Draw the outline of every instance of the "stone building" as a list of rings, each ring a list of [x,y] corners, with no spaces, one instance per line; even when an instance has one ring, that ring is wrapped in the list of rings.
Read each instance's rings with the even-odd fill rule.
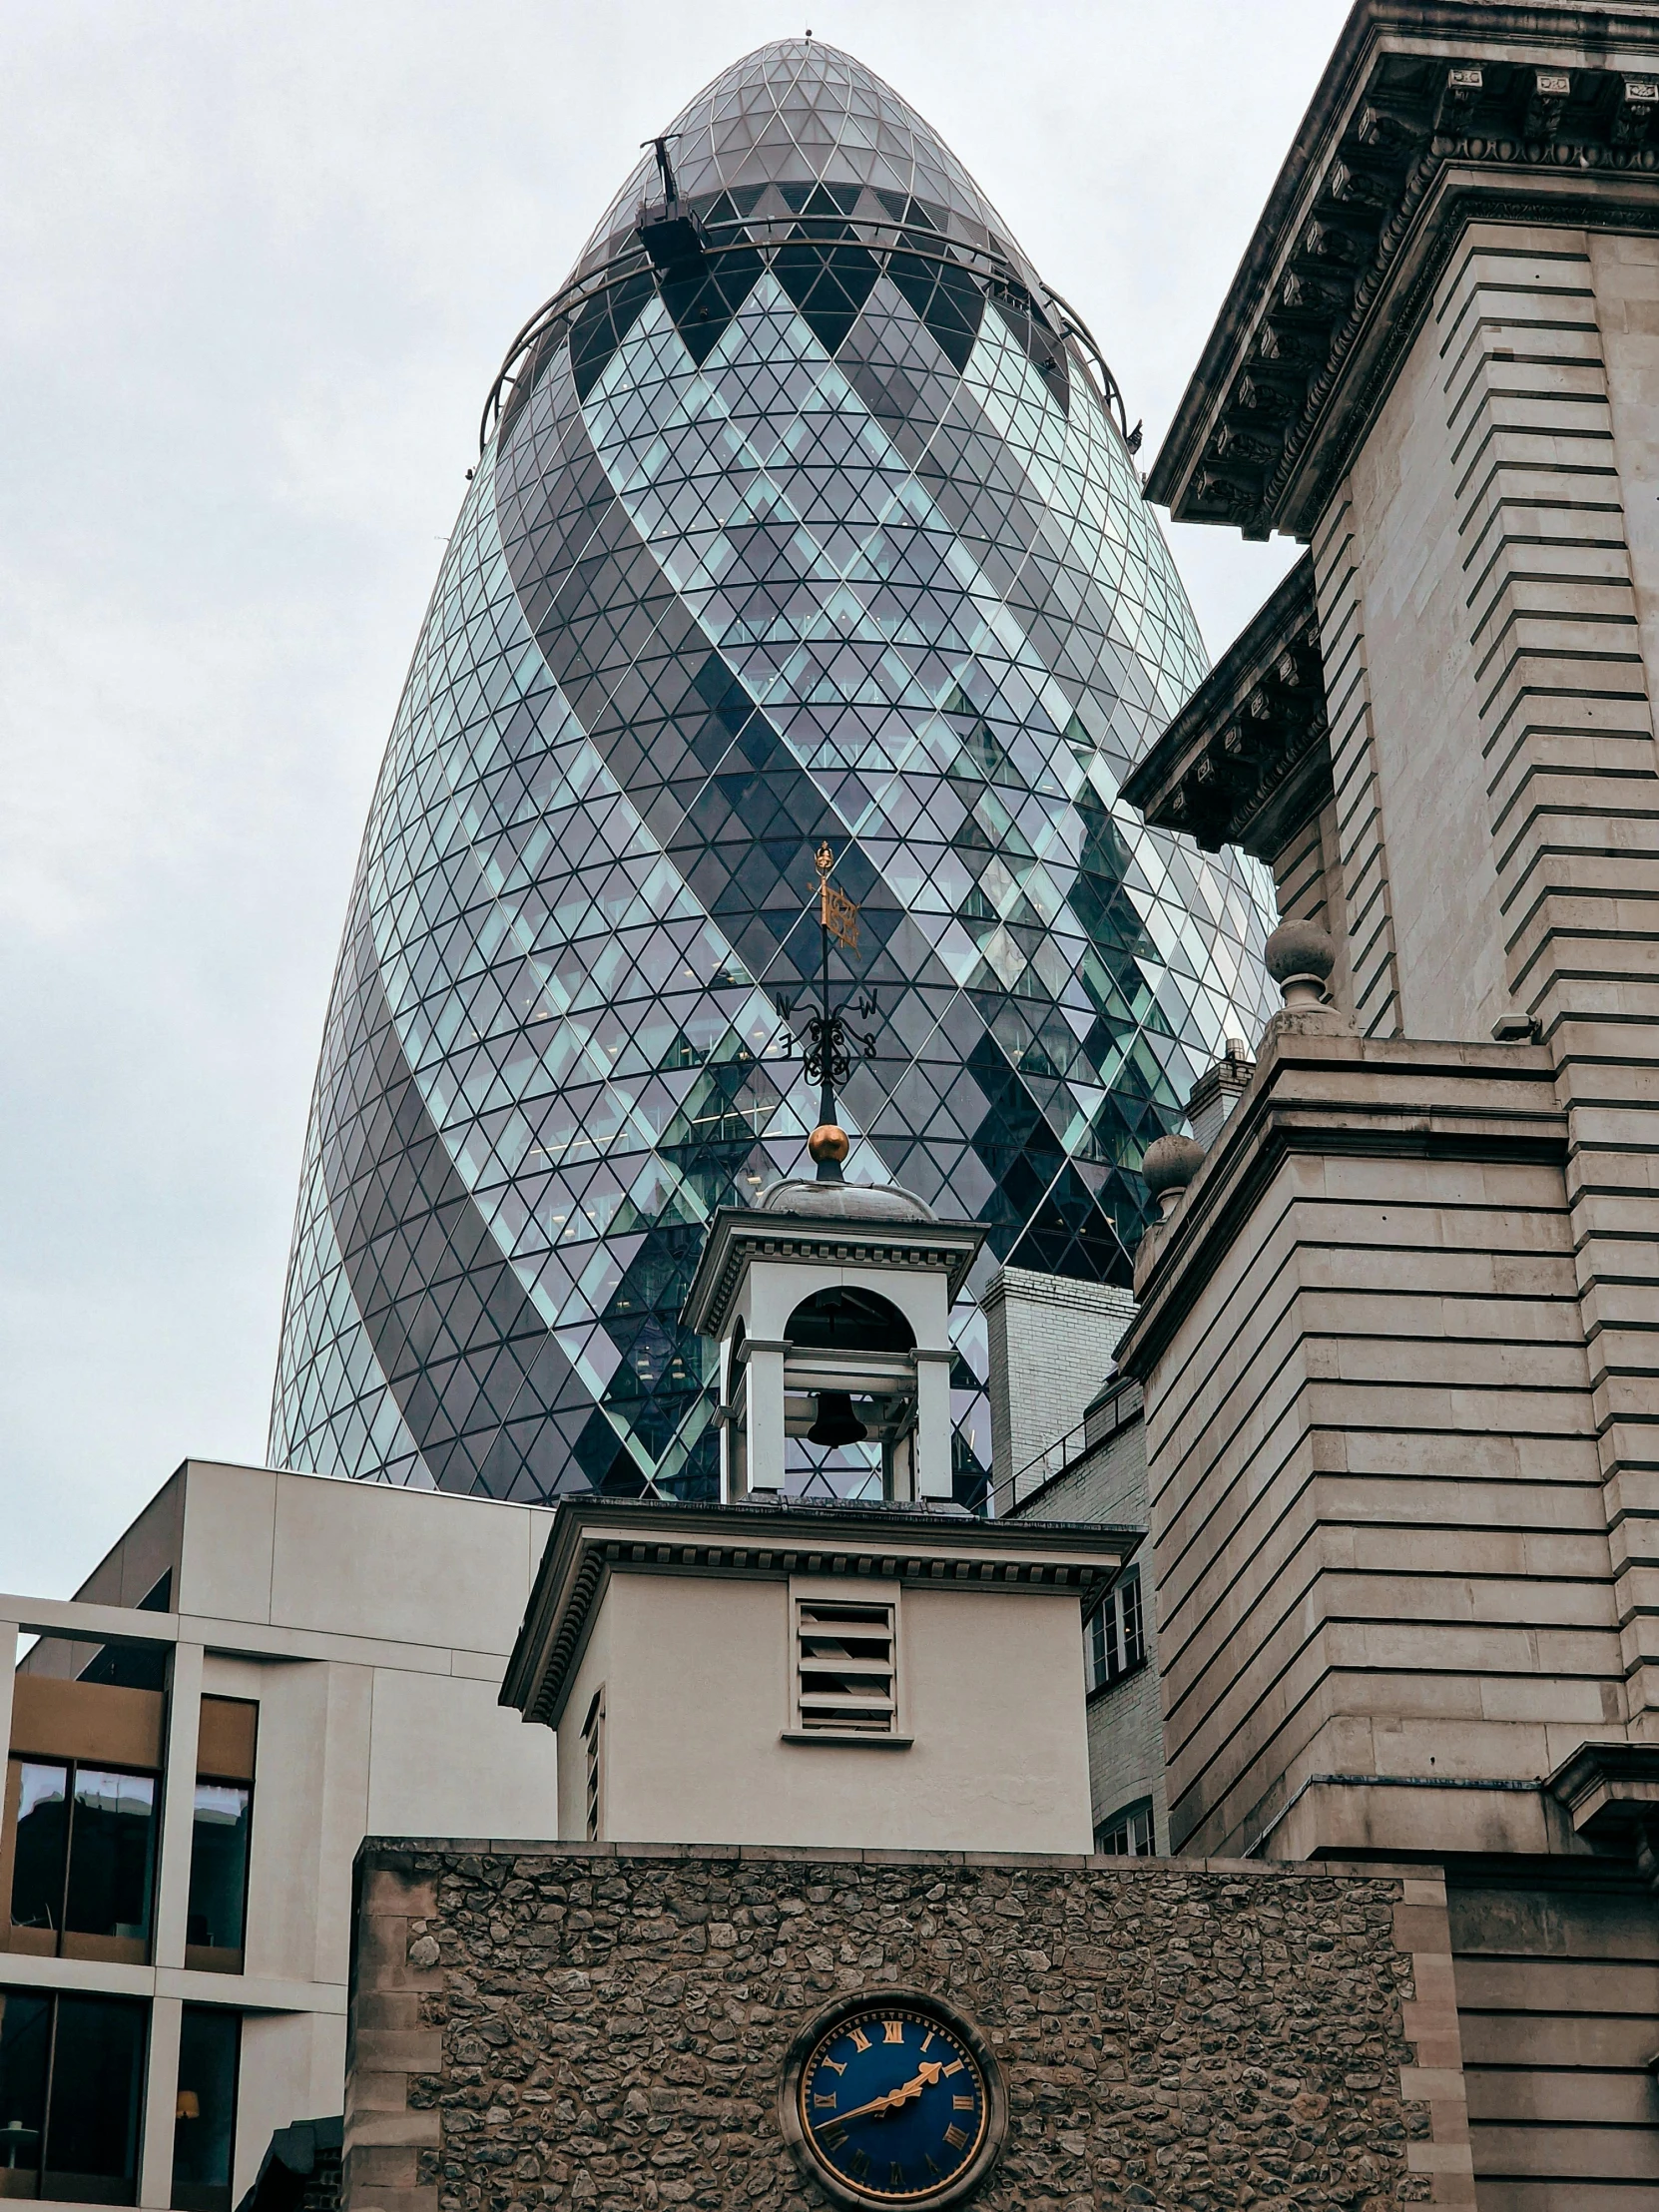
[[[1322,2212],[1459,2199],[1439,2186],[1461,2113],[1443,1887],[1433,1870],[1303,1868],[1019,1856],[552,1844],[529,1850],[480,1841],[443,1847],[371,1842],[363,1851],[345,2201],[390,2212],[544,2204],[602,2212],[748,2206],[802,2212],[828,2201],[792,2158],[777,2121],[779,2065],[797,2028],[847,1989],[935,1989],[984,2022],[1010,2093],[1008,2145],[976,2201],[983,2212],[1290,2203]]]
[[[1169,1161],[1164,1215],[1137,1255],[1138,1316],[1118,1356],[1144,1389],[1173,1849],[1291,1859],[1411,1854],[1446,1867],[1470,2108],[1468,2160],[1483,2207],[1634,2209],[1659,2181],[1654,1821],[1659,1811],[1659,774],[1652,706],[1659,679],[1659,9],[1365,2],[1353,11],[1151,473],[1149,492],[1180,517],[1300,536],[1310,550],[1131,778],[1127,795],[1154,820],[1268,861],[1286,921],[1268,951],[1286,992],[1247,1090],[1207,1150]]]

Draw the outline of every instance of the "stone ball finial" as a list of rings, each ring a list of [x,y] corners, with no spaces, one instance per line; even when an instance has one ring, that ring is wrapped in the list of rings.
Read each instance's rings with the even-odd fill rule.
[[[1177,1134],[1162,1136],[1149,1146],[1143,1158],[1141,1173],[1151,1192],[1158,1200],[1162,1219],[1166,1221],[1171,1218],[1186,1189],[1202,1167],[1206,1156],[1203,1148],[1193,1138]]]
[[[1331,933],[1308,919],[1282,922],[1268,937],[1264,950],[1264,962],[1270,976],[1280,986],[1286,1007],[1291,1010],[1327,1004],[1326,982],[1335,965],[1335,946]]]

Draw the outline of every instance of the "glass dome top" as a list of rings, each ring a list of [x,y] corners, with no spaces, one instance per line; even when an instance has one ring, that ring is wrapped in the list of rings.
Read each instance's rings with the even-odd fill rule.
[[[909,205],[959,243],[996,254],[1034,280],[1000,217],[961,164],[920,116],[876,75],[853,57],[817,40],[791,39],[765,45],[735,63],[687,103],[666,130],[680,198],[705,205],[726,194],[743,217],[794,214],[777,187],[811,185],[835,188],[839,213],[891,224]],[[578,263],[579,272],[591,269],[631,245],[640,205],[661,197],[655,155],[647,150],[597,225]]]

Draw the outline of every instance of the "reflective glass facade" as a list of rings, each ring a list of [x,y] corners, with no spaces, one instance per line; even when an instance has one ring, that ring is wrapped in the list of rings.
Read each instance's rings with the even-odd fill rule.
[[[1135,1166],[1229,1033],[1260,1027],[1266,886],[1251,865],[1147,830],[1117,797],[1119,781],[1203,673],[1196,625],[1085,347],[961,166],[898,97],[842,53],[795,40],[750,55],[691,103],[672,129],[679,202],[668,206],[648,153],[512,366],[440,573],[371,808],[325,1034],[303,1168],[271,1439],[274,1463],[529,1499],[589,1485],[707,1495],[716,1463],[704,1351],[676,1319],[709,1213],[800,1167],[816,1107],[780,1012],[817,965],[813,848],[827,837],[863,918],[855,978],[873,993],[875,1047],[843,1092],[854,1176],[902,1182],[944,1213],[992,1224],[981,1278],[1000,1261],[1123,1283],[1147,1202]],[[959,1495],[976,1498],[989,1457],[982,1319],[964,1302],[954,1377]]]

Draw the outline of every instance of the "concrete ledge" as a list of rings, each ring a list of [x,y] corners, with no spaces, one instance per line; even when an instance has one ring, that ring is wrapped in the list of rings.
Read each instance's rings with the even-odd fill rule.
[[[1319,1881],[1342,1877],[1392,1879],[1430,1886],[1421,1862],[1329,1859],[1295,1862],[1270,1859],[1184,1856],[1126,1858],[1120,1855],[1053,1855],[811,1847],[630,1842],[410,1839],[368,1836],[358,1848],[357,1861],[366,1874],[406,1869],[411,1876],[421,1859],[564,1860],[605,1862],[610,1860],[826,1865],[974,1867],[992,1869],[1084,1869],[1136,1879],[1151,1870],[1232,1875],[1254,1879]],[[434,1897],[423,1912],[405,1913],[400,1902],[396,1917],[427,1919],[438,1911]],[[433,1976],[411,1972],[412,1980],[431,1987]],[[1443,1898],[1443,1885],[1435,1882],[1432,1893]]]

